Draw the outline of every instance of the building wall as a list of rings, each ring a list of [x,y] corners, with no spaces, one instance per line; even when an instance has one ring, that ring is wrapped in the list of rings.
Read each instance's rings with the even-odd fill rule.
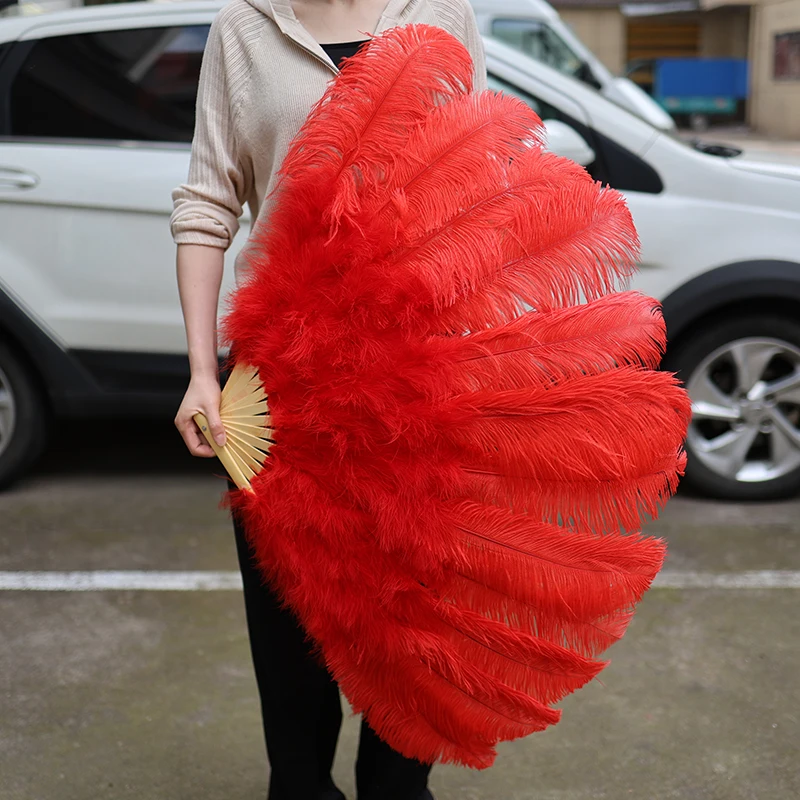
[[[705,13],[677,14],[627,19],[615,8],[562,8],[558,11],[566,23],[570,25],[576,34],[614,74],[623,74],[628,60],[638,55],[631,53],[630,27],[634,28],[638,48],[645,40],[650,46],[647,55],[730,57],[746,58],[748,54],[750,16],[748,7],[732,7],[716,8]],[[688,30],[697,25],[698,42],[689,47]]]
[[[584,9],[560,8],[559,13],[564,21],[571,27],[577,36],[599,59],[613,74],[618,75],[624,73],[626,45],[626,26],[625,19],[617,8]]]
[[[751,62],[751,94],[749,112],[749,123],[761,133],[777,137],[800,138],[800,80],[775,80],[773,75],[774,61],[775,34],[800,30],[800,0],[763,0],[752,9],[753,19],[750,42]]]
[[[701,15],[700,55],[704,57],[727,58],[748,58],[750,27],[750,10],[746,7],[724,7],[707,11]]]

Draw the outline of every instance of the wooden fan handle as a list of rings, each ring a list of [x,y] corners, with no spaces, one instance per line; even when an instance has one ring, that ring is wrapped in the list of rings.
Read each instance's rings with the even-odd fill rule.
[[[249,481],[235,461],[226,447],[220,447],[213,438],[207,418],[200,411],[192,417],[220,461],[237,487],[252,492],[252,488]]]

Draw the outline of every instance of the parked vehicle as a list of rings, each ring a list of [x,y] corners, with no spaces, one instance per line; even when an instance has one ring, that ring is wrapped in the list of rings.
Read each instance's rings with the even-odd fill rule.
[[[107,414],[174,414],[187,380],[185,341],[173,270],[174,248],[168,229],[172,188],[186,179],[198,73],[208,27],[220,3],[189,1],[176,4],[118,4],[0,22],[0,482],[17,477],[44,446],[47,417]],[[779,497],[800,490],[800,169],[708,154],[693,148],[612,103],[592,88],[489,38],[485,41],[491,87],[518,95],[547,122],[550,148],[583,164],[593,177],[625,192],[642,239],[641,269],[632,286],[662,299],[671,341],[666,363],[687,381],[696,412],[689,436],[689,480],[708,494],[739,498]],[[228,259],[247,237],[246,220]]]
[[[674,118],[688,120],[690,127],[698,131],[707,129],[711,119],[718,121],[733,120],[736,114],[741,111],[748,96],[749,81],[747,60],[732,58],[662,58],[655,61],[654,79],[654,98]]]
[[[609,99],[663,130],[675,130],[675,124],[671,116],[642,89],[626,77],[614,76],[574,33],[551,5],[543,0],[470,0],[481,32],[486,36],[493,37],[558,71],[575,78],[598,90]]]

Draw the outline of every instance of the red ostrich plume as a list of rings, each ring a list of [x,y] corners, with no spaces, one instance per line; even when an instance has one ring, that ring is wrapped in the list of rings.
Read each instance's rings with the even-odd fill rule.
[[[471,93],[472,63],[461,43],[437,28],[412,25],[379,36],[345,66],[300,131],[283,166],[274,214],[251,238],[248,281],[236,292],[224,331],[239,360],[257,368],[269,400],[275,443],[250,492],[235,492],[230,501],[242,514],[261,569],[299,619],[351,704],[386,742],[406,756],[484,768],[493,763],[497,741],[519,738],[559,721],[553,704],[591,680],[606,664],[597,655],[618,640],[664,559],[664,543],[636,534],[643,518],[654,515],[675,489],[684,461],[681,448],[690,412],[687,398],[672,376],[656,370],[666,340],[657,302],[635,293],[612,293],[631,271],[638,240],[622,196],[595,183],[581,167],[542,150],[542,122],[513,96]]]

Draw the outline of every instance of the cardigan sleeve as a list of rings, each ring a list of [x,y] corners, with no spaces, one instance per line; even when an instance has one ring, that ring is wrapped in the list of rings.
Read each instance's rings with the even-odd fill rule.
[[[475,71],[474,84],[474,90],[477,94],[488,88],[485,54],[481,37],[474,12],[470,4],[465,2],[465,25],[466,29],[464,43],[472,57]]]
[[[472,58],[474,66],[474,78],[473,87],[475,92],[483,92],[487,87],[486,64],[484,50],[475,15],[469,0],[430,0],[432,6],[439,25],[460,40],[466,47]]]
[[[230,92],[229,73],[226,64],[226,44],[223,31],[224,15],[220,13],[212,24],[202,62],[197,97],[195,126],[187,181],[172,192],[173,209],[170,221],[171,232],[175,243],[199,244],[228,249],[239,228],[239,222],[251,178],[243,166],[235,129],[235,116],[237,109]]]

